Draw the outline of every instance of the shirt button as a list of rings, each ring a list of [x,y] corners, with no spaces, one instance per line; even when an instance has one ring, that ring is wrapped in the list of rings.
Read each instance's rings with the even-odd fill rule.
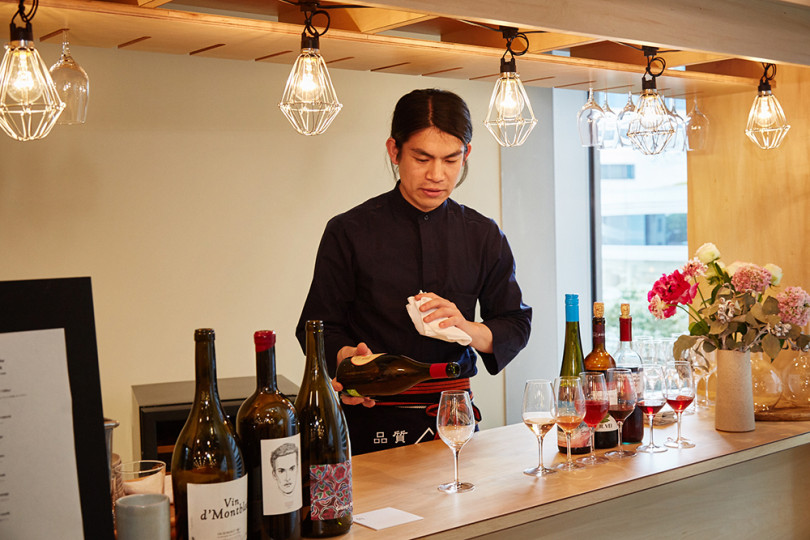
[[[427,214],[426,213],[423,217],[424,220],[427,221],[429,220],[429,215]]]

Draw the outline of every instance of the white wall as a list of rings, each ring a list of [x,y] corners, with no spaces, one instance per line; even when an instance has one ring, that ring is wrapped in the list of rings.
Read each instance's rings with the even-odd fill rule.
[[[20,143],[2,135],[0,143],[0,280],[85,276],[92,277],[104,413],[122,423],[113,436],[115,449],[125,460],[132,457],[131,385],[193,379],[193,329],[208,326],[217,330],[218,376],[223,377],[251,375],[255,367],[251,333],[261,327],[278,331],[278,372],[299,383],[304,359],[293,332],[310,281],[317,244],[327,218],[393,186],[383,155],[392,109],[399,96],[415,88],[435,86],[459,92],[470,104],[476,125],[470,175],[454,198],[500,221],[499,149],[482,125],[491,89],[490,83],[331,70],[344,109],[324,136],[304,137],[295,133],[276,107],[289,69],[283,65],[73,47],[73,57],[87,70],[92,84],[88,123],[83,126],[59,126],[43,141]],[[488,428],[504,422],[503,376],[490,377],[484,371],[472,383]],[[58,48],[44,44],[39,46],[48,65],[58,58]]]

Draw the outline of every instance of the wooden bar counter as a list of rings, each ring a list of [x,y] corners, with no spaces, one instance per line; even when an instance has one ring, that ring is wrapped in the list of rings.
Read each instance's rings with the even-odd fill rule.
[[[757,422],[753,433],[728,433],[715,431],[712,413],[703,411],[683,418],[683,432],[697,447],[650,455],[646,454],[572,472],[562,472],[543,478],[527,477],[521,470],[537,464],[536,437],[521,423],[476,433],[460,453],[460,480],[475,483],[475,491],[448,495],[437,490],[437,484],[453,480],[452,452],[440,440],[353,457],[354,509],[356,514],[391,506],[421,516],[421,520],[376,531],[357,524],[343,538],[361,539],[440,538],[580,538],[573,535],[598,534],[600,538],[638,538],[646,536],[661,538],[810,538],[810,520],[807,515],[810,498],[810,422]],[[554,430],[545,439],[546,467],[565,460],[557,451]],[[660,444],[676,433],[676,426],[655,427],[655,441]],[[649,432],[645,425],[645,443]]]

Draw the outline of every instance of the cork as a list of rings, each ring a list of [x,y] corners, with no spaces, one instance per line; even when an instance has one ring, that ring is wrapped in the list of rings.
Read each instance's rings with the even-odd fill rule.
[[[594,302],[593,309],[593,316],[601,318],[604,317],[604,304],[601,302]]]
[[[629,303],[622,303],[621,306],[621,316],[622,318],[626,318],[630,317],[630,307]]]

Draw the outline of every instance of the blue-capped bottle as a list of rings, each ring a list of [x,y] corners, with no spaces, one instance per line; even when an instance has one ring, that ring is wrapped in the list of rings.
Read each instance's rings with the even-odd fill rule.
[[[579,318],[579,300],[577,294],[565,294],[565,333],[564,346],[560,376],[579,376],[584,370],[584,359],[581,342]],[[571,433],[571,454],[584,454],[590,452],[590,431],[587,425],[583,422]],[[561,453],[566,453],[565,434],[558,426],[558,448]]]

